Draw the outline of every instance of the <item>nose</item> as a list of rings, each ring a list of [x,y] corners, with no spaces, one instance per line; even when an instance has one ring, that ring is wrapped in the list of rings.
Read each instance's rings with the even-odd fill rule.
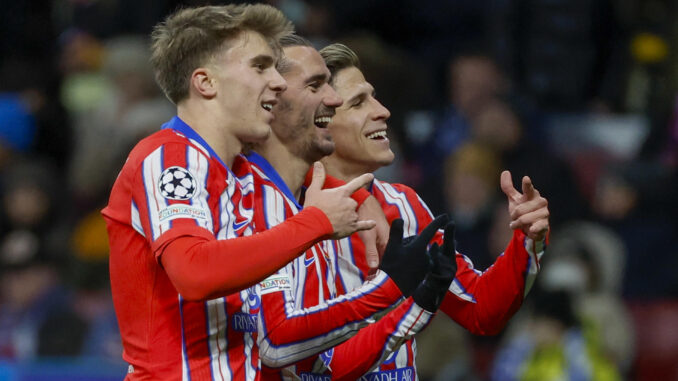
[[[274,69],[270,72],[272,72],[271,78],[269,80],[269,88],[274,91],[277,92],[284,92],[287,88],[287,83],[286,81],[279,72],[275,69]]]
[[[335,108],[339,107],[343,104],[343,100],[334,89],[333,87],[328,84],[324,85],[326,93],[323,98],[323,104],[328,107],[332,107]]]
[[[376,120],[387,120],[389,119],[391,115],[389,110],[378,101],[377,99],[373,98],[373,100],[375,103],[375,111],[373,115],[373,119]]]

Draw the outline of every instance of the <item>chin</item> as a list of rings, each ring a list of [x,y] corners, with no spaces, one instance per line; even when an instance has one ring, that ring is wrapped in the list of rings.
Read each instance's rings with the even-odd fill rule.
[[[269,137],[271,133],[271,129],[269,125],[253,128],[251,135],[248,137],[247,141],[249,142],[256,143],[265,141]]]
[[[393,152],[389,150],[388,153],[384,153],[383,155],[379,155],[375,160],[379,165],[381,167],[390,165],[394,160],[395,156]]]

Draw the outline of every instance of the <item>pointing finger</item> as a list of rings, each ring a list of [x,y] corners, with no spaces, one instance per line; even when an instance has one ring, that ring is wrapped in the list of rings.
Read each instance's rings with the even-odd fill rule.
[[[522,190],[526,200],[530,200],[534,198],[535,196],[535,190],[531,180],[528,176],[524,176],[522,180]]]
[[[346,184],[341,187],[348,193],[345,194],[351,195],[357,190],[369,184],[373,180],[374,176],[370,173],[366,173],[352,180]]]

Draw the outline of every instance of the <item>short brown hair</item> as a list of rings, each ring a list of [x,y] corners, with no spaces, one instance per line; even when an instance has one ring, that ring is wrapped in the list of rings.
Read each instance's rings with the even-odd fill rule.
[[[278,39],[293,31],[292,23],[277,9],[265,4],[243,5],[208,6],[182,9],[177,11],[155,26],[152,33],[151,60],[155,73],[156,80],[169,99],[176,104],[188,96],[190,76],[194,70],[207,62],[224,47],[224,42],[237,37],[240,32],[250,30],[261,34],[278,53],[279,49]]]
[[[354,67],[360,69],[360,62],[356,53],[345,45],[340,43],[333,43],[323,48],[319,52],[324,60],[326,65],[330,71],[332,76],[331,84],[335,75],[340,71],[347,68]]]

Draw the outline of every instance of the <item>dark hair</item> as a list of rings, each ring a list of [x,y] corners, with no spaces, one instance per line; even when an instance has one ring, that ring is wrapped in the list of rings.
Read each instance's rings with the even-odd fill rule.
[[[345,45],[340,43],[334,43],[325,47],[319,51],[332,75],[332,81],[338,72],[344,69],[352,67],[360,68],[360,62],[356,53]]]

